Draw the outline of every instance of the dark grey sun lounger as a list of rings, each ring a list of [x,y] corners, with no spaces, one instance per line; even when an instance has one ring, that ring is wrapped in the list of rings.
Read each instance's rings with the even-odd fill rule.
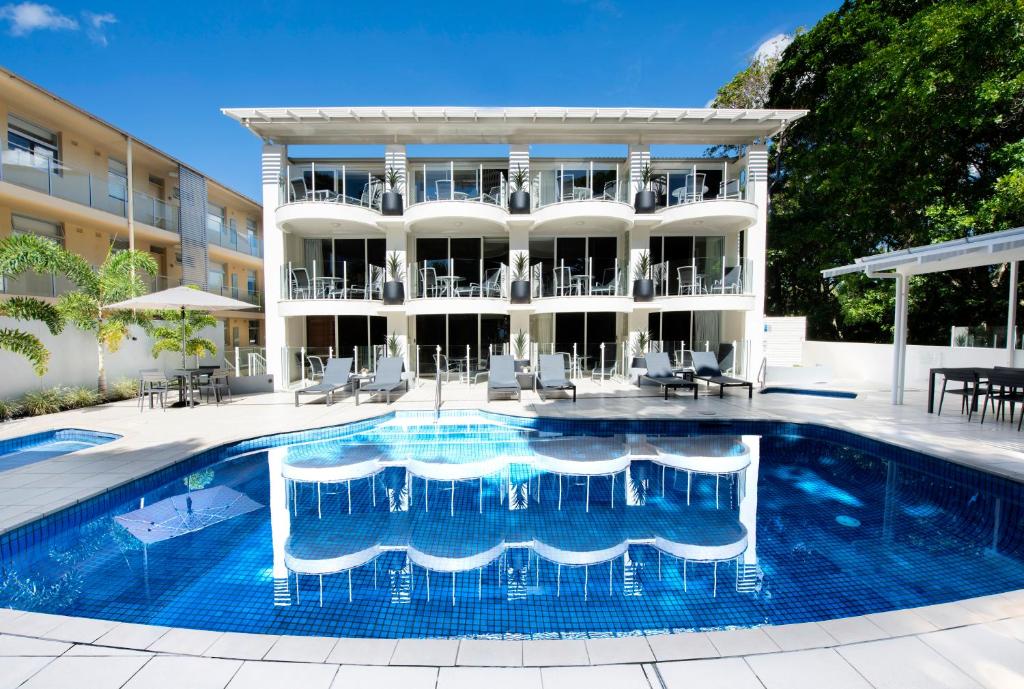
[[[724,388],[729,387],[746,387],[748,391],[748,398],[752,398],[752,392],[753,384],[749,381],[723,375],[720,369],[719,364],[714,354],[710,352],[690,352],[693,366],[695,370],[694,376],[695,380],[702,380],[709,384],[715,384],[719,386],[720,397],[724,397]]]
[[[495,355],[490,358],[488,378],[487,400],[490,401],[492,393],[514,395],[517,399],[521,399],[521,389],[515,373],[515,361],[513,357],[508,355]]]
[[[358,406],[360,393],[368,393],[372,395],[384,392],[388,404],[390,404],[392,392],[404,384],[408,392],[408,381],[403,379],[402,375],[405,363],[401,357],[388,357],[378,360],[376,373],[372,381],[356,389],[355,395]]]
[[[565,366],[565,360],[563,355],[540,355],[538,361],[538,369],[535,379],[535,391],[560,390],[572,390],[573,402],[576,403],[576,385],[569,380]]]
[[[668,353],[647,353],[645,357],[647,372],[641,379],[661,386],[664,392],[664,399],[668,400],[669,390],[692,389],[695,401],[698,395],[698,386],[694,381],[686,379],[673,373]]]
[[[299,395],[324,395],[326,399],[326,404],[331,405],[334,400],[334,395],[337,390],[350,386],[350,376],[354,358],[330,358],[325,366],[323,376],[320,383],[295,391],[295,406],[299,406]]]

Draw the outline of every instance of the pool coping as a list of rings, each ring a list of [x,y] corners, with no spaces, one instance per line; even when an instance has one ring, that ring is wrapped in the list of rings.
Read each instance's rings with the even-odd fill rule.
[[[839,648],[878,640],[922,636],[939,631],[976,626],[1024,617],[1024,588],[1013,591],[927,606],[808,623],[773,625],[708,632],[687,631],[571,639],[368,639],[345,637],[316,637],[205,631],[30,612],[0,608],[0,639],[12,637],[88,647],[95,655],[115,655],[119,652],[291,662],[317,662],[325,664],[442,667],[555,667],[618,664],[652,664],[664,661],[736,657],[811,649]],[[873,436],[841,419],[781,417],[758,409],[756,416],[714,416],[714,422],[781,421],[830,427],[1019,482],[1024,481],[1024,468],[985,465],[942,445],[924,447],[912,437]],[[144,472],[96,490],[89,495],[3,529],[5,533],[213,449],[252,438],[331,427],[391,415],[395,407],[326,425],[319,416],[308,424],[290,424],[290,429],[257,435],[240,434],[199,445]],[[462,407],[529,419],[549,414],[511,413],[495,404],[474,404]],[[72,454],[83,455],[121,443],[129,434],[77,424],[80,429],[122,435],[109,443]],[[644,417],[644,421],[676,421],[680,418],[667,415]],[[579,417],[555,414],[549,418],[571,420]]]

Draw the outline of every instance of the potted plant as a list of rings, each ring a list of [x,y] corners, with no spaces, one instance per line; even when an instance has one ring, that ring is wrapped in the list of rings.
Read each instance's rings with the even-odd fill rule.
[[[388,167],[385,174],[386,188],[382,196],[381,207],[382,214],[386,216],[399,216],[403,215],[403,198],[401,192],[401,177],[398,171],[393,167]]]
[[[401,342],[395,331],[391,335],[386,337],[386,347],[389,357],[402,357],[402,349]]]
[[[401,305],[404,301],[404,289],[401,258],[398,252],[394,251],[388,254],[386,265],[386,280],[383,285],[382,292],[382,300],[385,305]]]
[[[638,331],[633,338],[633,356],[630,366],[630,374],[632,379],[639,385],[640,375],[646,372],[647,367],[645,356],[651,344],[650,335],[649,331]]]
[[[528,179],[528,173],[521,165],[517,165],[516,170],[511,176],[511,182],[513,190],[509,198],[509,211],[513,214],[529,214],[531,209],[531,204],[529,192],[527,191]]]
[[[656,210],[657,198],[655,193],[651,188],[651,182],[653,178],[653,173],[650,163],[645,163],[641,171],[641,189],[635,194],[634,205],[636,213],[652,213]]]
[[[528,338],[523,330],[519,330],[512,340],[512,346],[515,362],[515,368],[517,372],[524,372],[528,370],[529,366]]]
[[[653,300],[654,296],[654,282],[650,275],[651,267],[650,255],[647,251],[639,253],[634,269],[633,296],[635,302],[649,302]]]
[[[514,304],[528,304],[531,300],[531,287],[529,279],[529,255],[525,252],[517,252],[513,258],[512,267],[512,279],[510,287],[510,302]]]

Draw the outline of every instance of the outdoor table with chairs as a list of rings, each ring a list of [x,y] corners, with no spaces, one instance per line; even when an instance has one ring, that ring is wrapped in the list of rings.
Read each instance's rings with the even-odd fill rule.
[[[982,401],[981,422],[983,424],[990,405],[995,419],[1005,418],[1006,405],[1010,407],[1010,419],[1012,424],[1015,414],[1015,408],[1018,403],[1024,406],[1024,368],[992,367],[939,367],[930,369],[927,408],[928,413],[934,412],[936,377],[941,375],[943,380],[939,395],[938,415],[941,415],[945,395],[953,394],[961,398],[961,414],[966,413],[968,422],[978,410],[979,397]],[[1023,409],[1016,427],[1019,432],[1024,419]]]

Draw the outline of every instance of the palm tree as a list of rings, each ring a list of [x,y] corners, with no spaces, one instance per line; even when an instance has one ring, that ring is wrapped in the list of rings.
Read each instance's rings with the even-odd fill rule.
[[[59,297],[55,305],[33,297],[12,298],[3,304],[4,314],[23,320],[42,320],[53,334],[59,333],[64,320],[94,335],[97,342],[97,389],[103,395],[107,390],[104,361],[105,351],[116,352],[132,325],[147,325],[147,314],[128,311],[105,312],[105,307],[116,302],[140,296],[148,291],[140,275],[156,273],[157,263],[150,254],[133,250],[119,251],[110,250],[100,267],[94,267],[81,256],[69,251],[50,239],[30,234],[15,234],[0,240],[0,275],[13,278],[27,271],[36,273],[62,275],[76,285],[77,289]],[[39,339],[24,331],[13,329],[0,330],[0,348],[27,356],[38,374],[45,373],[49,355]]]
[[[213,341],[198,334],[204,329],[216,326],[217,320],[208,313],[188,310],[184,311],[184,324],[181,310],[168,310],[164,311],[151,312],[153,318],[162,323],[148,327],[148,333],[154,341],[151,352],[156,359],[163,351],[181,353],[183,340],[185,344],[185,355],[198,357],[206,355],[213,356],[217,354],[217,347]]]

